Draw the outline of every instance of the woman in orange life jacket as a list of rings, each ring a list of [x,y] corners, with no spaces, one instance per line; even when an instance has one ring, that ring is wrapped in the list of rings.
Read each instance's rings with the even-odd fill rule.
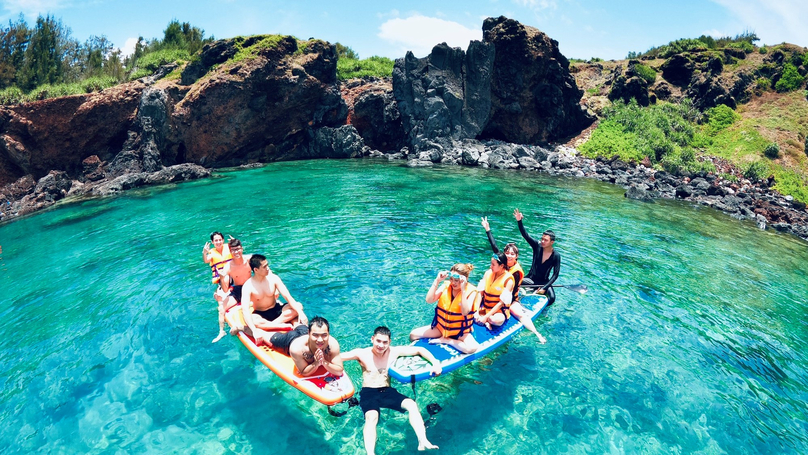
[[[430,338],[430,344],[441,343],[449,344],[463,353],[473,353],[478,349],[478,345],[471,333],[473,329],[474,315],[479,292],[468,282],[469,273],[473,270],[473,265],[458,263],[453,266],[450,271],[440,271],[428,291],[426,297],[426,303],[437,303],[433,320],[431,325],[416,328],[411,331],[409,338],[413,341],[423,338]]]
[[[219,232],[213,232],[210,237],[215,249],[210,250],[210,241],[206,243],[203,249],[203,259],[205,263],[210,265],[213,274],[212,281],[214,284],[218,284],[219,280],[219,271],[224,268],[225,264],[233,258],[229,250],[229,246],[224,243],[223,233]]]
[[[507,259],[507,268],[514,278],[514,283],[512,295],[512,302],[510,306],[510,312],[522,323],[524,327],[537,336],[541,344],[546,343],[546,340],[537,330],[532,320],[528,317],[523,317],[527,311],[524,308],[519,302],[519,292],[525,273],[521,265],[518,261],[519,251],[515,243],[507,243],[504,248],[504,253]],[[482,217],[481,223],[485,230],[490,244],[494,253],[499,254],[500,252],[497,246],[488,222],[487,217]]]

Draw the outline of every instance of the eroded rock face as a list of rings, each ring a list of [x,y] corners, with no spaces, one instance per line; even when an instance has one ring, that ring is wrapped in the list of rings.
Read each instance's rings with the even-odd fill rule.
[[[347,123],[353,126],[362,138],[367,146],[383,152],[398,151],[404,146],[406,136],[403,129],[402,118],[392,92],[392,83],[390,79],[377,79],[373,80],[354,80],[342,86],[341,91],[349,110]]]
[[[348,111],[336,84],[336,52],[334,46],[318,41],[311,42],[296,55],[297,41],[288,36],[274,48],[265,50],[256,58],[235,64],[225,72],[219,71],[198,81],[184,97],[175,104],[169,121],[173,126],[174,134],[168,138],[169,147],[176,147],[176,153],[186,161],[206,166],[228,166],[257,161],[264,162],[303,157],[302,147],[309,136],[307,131],[325,126],[338,127],[343,123]]]
[[[484,42],[492,44],[496,50],[491,79],[491,100],[492,108],[490,119],[481,136],[510,142],[532,144],[544,143],[579,132],[595,121],[579,104],[583,93],[577,86],[569,70],[569,62],[559,51],[557,42],[535,28],[525,26],[514,20],[503,17],[486,19],[483,25]]]
[[[494,47],[489,44],[476,41],[470,43],[468,53],[443,43],[435,46],[429,56],[418,60],[410,51],[403,59],[397,59],[393,73],[393,90],[408,143],[418,150],[426,140],[441,138],[461,139],[477,137],[485,126],[491,110],[491,68],[494,62]]]
[[[0,184],[7,184],[29,174],[38,179],[46,175],[52,170],[62,170],[74,178],[83,172],[83,159],[95,154],[103,160],[110,160],[120,151],[134,118],[145,85],[137,81],[110,88],[98,93],[43,100],[17,106],[0,107]]]

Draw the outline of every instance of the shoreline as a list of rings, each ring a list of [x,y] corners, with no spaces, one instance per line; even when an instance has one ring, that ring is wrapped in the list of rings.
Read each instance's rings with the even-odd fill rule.
[[[618,160],[594,159],[583,157],[577,149],[564,145],[557,145],[550,148],[509,143],[493,140],[484,141],[470,140],[439,140],[428,151],[412,152],[406,147],[397,152],[382,152],[365,147],[362,152],[348,159],[380,158],[390,161],[406,161],[409,167],[424,167],[440,164],[498,169],[536,171],[552,176],[591,178],[621,186],[626,190],[624,197],[651,203],[656,199],[682,200],[713,208],[725,213],[738,220],[752,220],[761,229],[771,228],[781,232],[792,234],[808,242],[808,211],[804,204],[770,189],[768,180],[753,182],[742,177],[739,171],[723,160],[712,159],[721,175],[734,176],[730,179],[714,174],[677,176],[638,164],[634,165]],[[0,211],[0,226],[45,209],[90,199],[113,196],[130,189],[207,178],[216,170],[186,163],[165,168],[156,172],[125,174],[114,179],[83,183],[77,180],[71,180],[63,173],[55,171],[36,182],[29,178],[24,178],[2,189],[5,204]],[[269,163],[246,163],[234,168],[262,166]],[[15,198],[13,194],[15,185],[23,195]]]

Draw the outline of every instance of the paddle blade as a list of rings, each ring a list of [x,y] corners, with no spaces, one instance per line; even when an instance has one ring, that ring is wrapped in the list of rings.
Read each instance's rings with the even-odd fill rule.
[[[579,285],[567,285],[566,288],[572,291],[581,293],[582,294],[586,293],[588,290],[587,286],[582,284],[577,284]]]

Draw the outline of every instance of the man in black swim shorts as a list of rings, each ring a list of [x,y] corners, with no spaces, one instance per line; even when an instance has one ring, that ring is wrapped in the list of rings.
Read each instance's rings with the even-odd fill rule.
[[[435,449],[439,448],[427,439],[424,423],[417,405],[415,401],[398,392],[391,384],[388,372],[389,366],[400,356],[410,356],[419,355],[427,360],[433,365],[432,374],[439,375],[441,370],[438,360],[424,348],[412,346],[390,346],[391,332],[386,326],[376,328],[371,339],[373,346],[368,348],[358,348],[342,354],[342,360],[359,360],[363,370],[363,386],[360,393],[360,403],[365,419],[363,433],[365,449],[369,455],[374,455],[377,436],[376,428],[379,420],[379,412],[382,407],[408,413],[410,423],[418,439],[418,450]]]
[[[305,377],[314,375],[321,367],[330,373],[338,376],[342,374],[344,370],[340,353],[339,343],[330,334],[330,328],[326,319],[316,316],[309,321],[309,326],[299,325],[289,332],[275,333],[269,338],[267,344],[290,356],[294,362],[301,376]]]

